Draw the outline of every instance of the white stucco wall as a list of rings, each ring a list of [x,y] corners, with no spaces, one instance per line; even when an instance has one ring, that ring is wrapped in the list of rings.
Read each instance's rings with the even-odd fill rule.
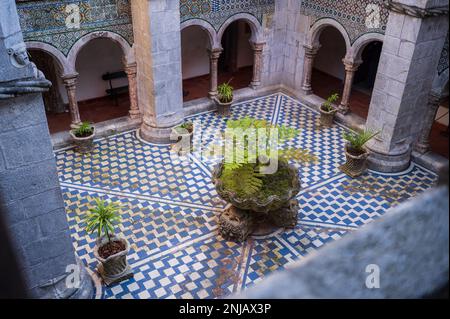
[[[314,64],[314,68],[331,75],[335,77],[343,80],[345,77],[345,70],[343,65],[342,60],[345,56],[346,50],[345,42],[339,31],[331,27],[326,27],[322,32],[320,36],[320,41],[321,47],[315,59]]]
[[[183,79],[187,79],[204,75],[209,73],[209,56],[207,51],[209,38],[204,30],[197,26],[191,26],[181,30],[181,40],[182,62],[182,71]]]
[[[123,65],[122,60],[123,54],[121,48],[109,39],[103,39],[99,38],[91,41],[82,48],[77,57],[76,66],[76,70],[79,74],[77,84],[77,97],[78,101],[82,101],[99,97],[106,96],[105,90],[109,88],[109,81],[103,81],[101,77],[107,72],[115,72],[123,70]],[[113,87],[119,87],[128,84],[127,78],[122,78],[113,80]],[[68,103],[66,94],[62,94],[64,103]],[[64,86],[61,81],[59,86],[61,90],[65,90]]]

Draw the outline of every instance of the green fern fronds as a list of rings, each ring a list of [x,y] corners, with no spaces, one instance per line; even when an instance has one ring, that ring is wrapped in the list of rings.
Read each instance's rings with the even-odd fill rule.
[[[248,164],[242,165],[236,169],[224,169],[222,172],[221,179],[223,182],[225,189],[232,190],[236,192],[238,196],[243,197],[250,196],[258,192],[262,188],[263,184],[261,177],[261,175],[256,172],[254,165]]]

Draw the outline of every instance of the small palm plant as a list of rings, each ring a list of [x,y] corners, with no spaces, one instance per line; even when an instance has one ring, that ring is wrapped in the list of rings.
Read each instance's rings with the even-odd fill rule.
[[[365,131],[357,133],[351,132],[346,132],[343,134],[343,138],[348,142],[349,151],[356,154],[360,154],[365,153],[364,145],[378,134],[380,132],[374,132],[370,130],[365,130]]]
[[[221,103],[228,103],[232,101],[233,99],[233,87],[228,83],[230,83],[232,79],[231,78],[228,82],[220,84],[217,89],[218,89],[218,97]]]
[[[121,218],[118,212],[121,207],[116,204],[111,202],[109,203],[101,199],[97,198],[95,200],[95,207],[89,209],[90,213],[86,216],[86,232],[91,233],[97,232],[97,236],[99,239],[105,236],[110,244],[111,242],[111,237],[114,233],[114,223],[120,222]]]
[[[335,93],[333,94],[327,98],[327,99],[322,105],[322,109],[327,112],[331,112],[336,110],[335,109],[332,104],[336,102],[339,98],[339,94]]]
[[[80,126],[72,131],[76,137],[86,137],[92,135],[94,131],[92,124],[86,121],[84,122],[82,122]]]

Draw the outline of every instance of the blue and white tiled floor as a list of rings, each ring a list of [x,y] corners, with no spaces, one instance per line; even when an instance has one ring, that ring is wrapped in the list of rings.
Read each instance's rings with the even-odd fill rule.
[[[153,145],[139,140],[136,130],[96,141],[96,150],[90,154],[81,155],[70,149],[56,151],[59,175],[74,245],[78,254],[91,270],[95,270],[97,263],[93,255],[95,237],[85,232],[82,220],[96,197],[121,202],[123,223],[117,228],[131,243],[130,261],[135,273],[134,278],[97,292],[105,298],[219,298],[240,290],[261,280],[264,276],[281,268],[332,241],[383,215],[387,209],[431,187],[437,178],[434,174],[414,164],[401,174],[385,175],[369,172],[357,179],[352,179],[341,173],[338,168],[345,160],[343,134],[344,128],[337,125],[331,128],[320,128],[318,114],[283,94],[275,94],[235,105],[232,110],[232,118],[251,116],[301,129],[300,136],[286,145],[307,148],[318,157],[318,163],[298,166],[303,189],[298,196],[300,206],[298,227],[288,230],[278,229],[269,234],[253,236],[243,244],[226,241],[217,234],[216,216],[227,206],[216,193],[210,177],[215,160],[204,160],[197,151],[186,161],[175,163],[170,159],[170,145]],[[203,144],[214,142],[215,129],[224,130],[226,120],[215,113],[204,113],[193,117],[203,128]]]

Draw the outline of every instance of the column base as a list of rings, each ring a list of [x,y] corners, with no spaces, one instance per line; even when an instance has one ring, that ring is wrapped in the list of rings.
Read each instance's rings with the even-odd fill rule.
[[[410,166],[411,158],[411,147],[405,152],[397,154],[383,154],[373,150],[370,150],[370,154],[368,160],[368,168],[374,171],[385,173],[395,173],[400,172],[406,170]]]
[[[418,143],[414,146],[414,150],[419,153],[421,154],[425,154],[426,153],[430,150],[430,145],[428,144]]]
[[[57,278],[53,279],[46,284],[42,286],[35,288],[39,290],[37,295],[44,299],[90,299],[94,298],[95,289],[93,281],[91,277],[87,271],[83,263],[77,258],[77,263],[80,268],[80,280],[79,284],[77,288],[67,288],[66,282],[67,274]]]
[[[306,87],[302,86],[301,88],[303,92],[304,95],[312,95],[313,93],[313,91],[311,87]]]
[[[215,99],[213,98],[217,97],[218,93],[217,91],[211,91],[213,92],[208,92],[208,97],[211,99]]]
[[[77,129],[81,124],[81,122],[77,123],[71,123],[70,125],[70,129]]]
[[[136,119],[142,117],[142,115],[139,110],[130,110],[129,113],[130,118],[132,119]]]
[[[172,129],[176,124],[174,126],[162,128],[158,127],[153,127],[143,122],[140,128],[139,133],[139,137],[148,142],[158,144],[167,144],[175,142],[175,141],[170,139],[171,133],[172,133]]]
[[[249,87],[253,89],[257,89],[261,84],[261,82],[259,81],[252,81],[249,86]]]
[[[346,114],[349,112],[349,106],[347,105],[340,104],[338,108],[338,112],[345,115]]]

